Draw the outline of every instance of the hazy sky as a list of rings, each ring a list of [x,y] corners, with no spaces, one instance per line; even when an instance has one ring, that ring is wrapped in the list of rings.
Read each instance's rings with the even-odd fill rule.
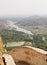
[[[40,15],[47,15],[47,0],[0,0],[0,15],[35,15],[39,14]]]

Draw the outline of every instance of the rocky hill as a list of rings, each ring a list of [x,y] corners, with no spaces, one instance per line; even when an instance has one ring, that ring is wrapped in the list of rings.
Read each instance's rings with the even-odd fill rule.
[[[0,19],[0,29],[5,28],[5,29],[9,27],[11,24],[11,20],[12,21],[14,25],[27,26],[47,26],[47,16],[30,16],[28,17],[13,17],[9,18],[8,16],[8,18]],[[12,27],[13,26],[11,26],[11,27]]]

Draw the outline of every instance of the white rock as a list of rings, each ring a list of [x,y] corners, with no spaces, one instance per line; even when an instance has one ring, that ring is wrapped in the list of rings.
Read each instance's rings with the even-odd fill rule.
[[[6,65],[16,65],[11,55],[7,54],[3,54],[3,56],[5,59]]]

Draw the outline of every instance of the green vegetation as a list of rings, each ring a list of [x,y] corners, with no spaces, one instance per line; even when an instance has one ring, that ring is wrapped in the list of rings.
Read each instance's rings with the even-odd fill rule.
[[[13,30],[1,30],[0,33],[3,39],[3,43],[12,42],[17,41],[15,42],[24,41],[30,41],[30,36],[28,34],[21,32]]]
[[[47,41],[46,37],[47,39],[47,35],[34,35],[33,39],[34,37],[33,42],[33,46],[39,48],[43,49],[47,51]]]
[[[23,41],[27,42],[31,42],[30,46],[32,46],[43,49],[47,51],[47,34],[43,35],[45,34],[41,35],[43,34],[39,35],[41,34],[37,35],[39,34],[36,35],[36,34],[32,36],[32,35],[25,34],[25,33],[13,30],[0,30],[0,35],[2,36],[3,42],[6,46],[7,42],[19,42]],[[26,46],[26,43],[25,44]]]

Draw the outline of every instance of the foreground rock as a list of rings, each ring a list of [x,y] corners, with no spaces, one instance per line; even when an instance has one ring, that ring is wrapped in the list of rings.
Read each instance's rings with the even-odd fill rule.
[[[5,59],[6,65],[16,65],[14,62],[14,61],[11,55],[8,54],[4,54],[3,56]]]

